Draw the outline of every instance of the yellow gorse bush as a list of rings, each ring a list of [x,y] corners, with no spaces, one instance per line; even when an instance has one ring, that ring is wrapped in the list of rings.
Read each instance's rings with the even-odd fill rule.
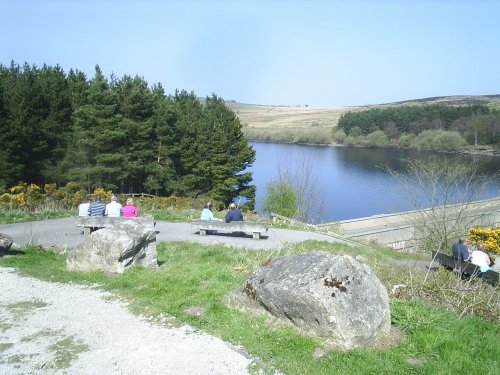
[[[0,209],[19,209],[31,211],[46,209],[69,209],[76,208],[86,197],[90,198],[100,195],[103,202],[109,201],[114,192],[102,188],[97,188],[90,195],[77,182],[69,182],[64,186],[58,187],[55,183],[45,184],[42,188],[34,184],[20,183],[8,189],[0,190]],[[221,206],[220,202],[209,197],[200,196],[198,197],[180,197],[172,195],[167,197],[149,196],[134,196],[134,204],[142,209],[151,210],[159,210],[172,209],[176,210],[191,209],[197,209],[201,210],[207,201],[211,200],[215,207]],[[117,197],[122,204],[130,195],[122,194]]]
[[[5,209],[19,209],[33,211],[44,209],[69,209],[77,206],[87,194],[76,182],[70,182],[63,187],[59,187],[55,184],[45,184],[42,188],[36,184],[20,183],[6,190],[0,197],[0,208]]]
[[[500,254],[500,226],[493,228],[488,228],[474,227],[470,229],[468,233],[468,237],[469,241],[475,244],[483,242],[485,246],[487,251],[497,254]]]

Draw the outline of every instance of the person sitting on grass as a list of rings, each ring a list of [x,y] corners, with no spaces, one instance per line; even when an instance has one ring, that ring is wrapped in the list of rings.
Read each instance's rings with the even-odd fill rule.
[[[209,220],[222,221],[222,220],[217,218],[213,215],[212,208],[212,202],[208,201],[206,205],[201,214],[200,219],[203,220]]]
[[[231,203],[229,207],[230,208],[228,212],[226,213],[225,220],[228,223],[232,221],[244,221],[243,216],[241,212],[237,207],[235,203]]]

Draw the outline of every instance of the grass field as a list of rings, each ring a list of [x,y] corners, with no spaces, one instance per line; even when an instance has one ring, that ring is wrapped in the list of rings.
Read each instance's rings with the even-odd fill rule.
[[[350,351],[326,351],[324,355],[314,356],[325,347],[321,339],[305,336],[291,329],[269,324],[265,319],[228,308],[223,302],[225,295],[239,286],[248,274],[269,257],[319,249],[338,254],[363,255],[372,266],[386,262],[394,253],[387,249],[383,252],[366,249],[308,241],[280,251],[245,251],[228,248],[222,245],[209,246],[184,243],[159,243],[158,248],[158,259],[161,266],[157,269],[134,268],[114,277],[100,272],[80,273],[66,271],[64,256],[34,248],[27,248],[13,256],[0,258],[0,266],[16,267],[23,273],[47,280],[82,283],[96,283],[128,300],[133,310],[164,324],[173,325],[185,322],[241,347],[258,360],[253,369],[254,373],[272,374],[276,368],[287,374],[499,374],[499,325],[476,316],[461,318],[450,312],[431,306],[419,299],[408,300],[391,298],[391,314],[393,327],[402,334],[402,339],[393,345],[374,349],[361,349]],[[190,315],[186,310],[191,307],[202,308],[206,312],[200,316]],[[404,273],[394,264],[394,274]]]
[[[321,139],[325,139],[324,134],[326,130],[330,136],[333,128],[337,126],[338,120],[342,114],[351,111],[358,111],[371,108],[408,105],[438,104],[457,105],[483,104],[500,110],[500,95],[485,95],[483,96],[453,96],[429,98],[410,100],[401,102],[360,106],[323,108],[318,108],[299,106],[265,105],[245,104],[232,101],[226,102],[227,106],[234,111],[240,120],[244,131],[251,140],[261,140],[270,141],[279,140],[287,142],[300,142],[301,137],[307,141],[307,137],[302,133],[311,131],[321,134]],[[313,141],[320,136],[316,134],[310,139]],[[291,133],[280,136],[285,130]]]

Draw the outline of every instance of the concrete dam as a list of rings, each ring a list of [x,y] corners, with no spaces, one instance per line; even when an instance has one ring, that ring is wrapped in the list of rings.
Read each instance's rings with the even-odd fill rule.
[[[318,225],[319,228],[326,229],[331,226],[334,231],[354,240],[372,241],[401,250],[414,248],[419,236],[419,226],[423,223],[428,226],[433,224],[444,226],[445,221],[448,226],[461,230],[465,236],[468,229],[475,226],[488,227],[495,227],[500,225],[500,198],[494,198],[474,202],[443,206],[420,210],[401,212],[393,214],[376,215],[362,218],[347,220],[334,223],[327,223]]]

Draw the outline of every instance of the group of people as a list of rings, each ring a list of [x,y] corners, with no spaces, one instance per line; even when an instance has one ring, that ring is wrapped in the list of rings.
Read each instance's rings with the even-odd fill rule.
[[[231,203],[225,217],[225,222],[229,223],[233,221],[244,221],[243,216],[241,211],[237,207],[235,203]],[[200,219],[203,220],[210,220],[223,221],[223,220],[215,217],[212,211],[212,202],[208,201],[201,214]]]
[[[467,245],[467,241],[465,237],[460,237],[458,242],[454,243],[452,247],[453,253],[453,258],[457,260],[468,261],[480,267],[481,271],[484,272],[488,270],[492,264],[488,254],[484,253],[485,247],[483,243],[479,242],[476,247],[473,251],[469,253],[469,249]]]
[[[90,203],[88,199],[87,199],[80,204],[78,208],[79,216],[99,216],[118,217],[122,216],[127,217],[136,217],[138,211],[136,206],[134,206],[134,202],[132,198],[128,198],[124,206],[119,203],[117,197],[114,195],[112,195],[108,204],[102,203],[100,195],[96,195],[94,202]]]

